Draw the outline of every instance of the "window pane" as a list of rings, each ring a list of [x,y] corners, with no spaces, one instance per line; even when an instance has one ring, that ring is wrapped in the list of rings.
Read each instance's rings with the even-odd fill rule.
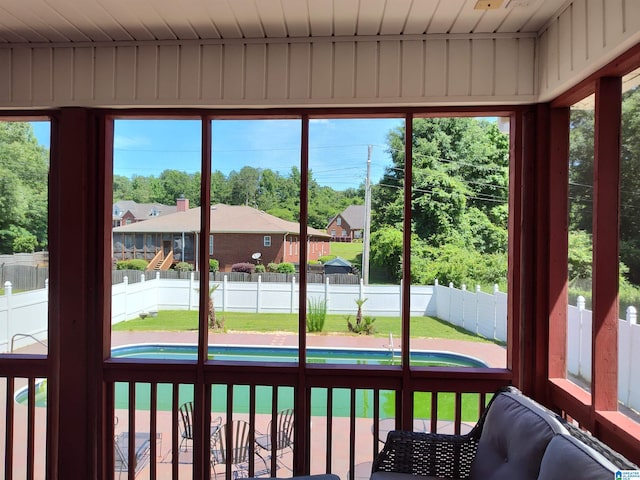
[[[197,359],[198,293],[199,266],[196,260],[197,233],[200,229],[200,206],[201,125],[199,121],[183,120],[114,120],[113,196],[113,226],[112,341],[114,356],[125,355],[159,358],[171,356],[166,350],[144,348],[134,352],[117,348],[126,344],[176,342],[194,345],[186,358]]]
[[[4,122],[0,123],[0,322],[0,353],[24,353],[47,354],[48,322],[48,280],[49,260],[47,231],[48,227],[48,189],[50,126],[49,121],[27,122]]]
[[[508,119],[454,118],[418,118],[413,124],[412,228],[411,255],[411,363],[417,366],[437,366],[506,367],[506,294],[498,292],[506,290],[507,273],[509,130]]]
[[[300,251],[299,202],[300,195],[301,121],[297,119],[265,120],[213,120],[212,125],[211,232],[215,237],[214,251],[210,261],[209,358],[215,360],[233,359],[243,361],[298,361],[298,305],[299,285],[297,271]],[[263,348],[275,344],[280,348]]]
[[[618,360],[619,372],[618,385],[620,410],[638,421],[640,408],[640,366],[634,353],[640,351],[640,325],[638,325],[637,310],[640,306],[640,181],[638,174],[640,170],[640,88],[640,70],[636,70],[623,78],[620,197],[620,259],[619,310],[620,320],[619,325]]]
[[[307,309],[307,361],[314,363],[392,363],[394,355],[390,346],[394,338],[398,346],[401,326],[400,253],[402,249],[402,212],[395,211],[398,200],[402,206],[402,183],[396,177],[387,136],[404,122],[399,119],[382,118],[370,119],[343,119],[334,118],[310,121],[308,207],[309,211]],[[361,349],[368,349],[371,354],[365,357]]]
[[[569,300],[567,320],[567,377],[585,389],[590,389],[591,381],[592,331],[592,314],[591,310],[592,290],[592,245],[593,187],[594,138],[594,95],[572,105],[570,112],[569,175],[569,227],[568,250]]]

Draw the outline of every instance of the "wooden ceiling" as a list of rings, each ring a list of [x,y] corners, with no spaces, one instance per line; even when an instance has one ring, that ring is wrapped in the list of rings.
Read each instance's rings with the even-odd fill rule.
[[[253,39],[440,34],[461,34],[468,35],[537,33],[570,3],[565,0],[448,0],[1,0],[0,5],[0,44],[112,42]],[[487,3],[495,8],[485,10],[474,8],[477,3]]]

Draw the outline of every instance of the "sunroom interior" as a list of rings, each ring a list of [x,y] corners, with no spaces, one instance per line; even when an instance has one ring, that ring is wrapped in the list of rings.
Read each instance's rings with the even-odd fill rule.
[[[276,424],[283,397],[290,398],[295,420],[287,459],[266,451],[247,459],[246,475],[277,476],[330,473],[351,479],[369,476],[372,459],[382,446],[383,417],[391,416],[394,428],[412,430],[418,417],[437,430],[440,399],[451,396],[450,433],[464,432],[468,407],[479,416],[494,391],[509,384],[584,428],[632,461],[640,465],[640,419],[629,399],[640,397],[638,371],[618,358],[639,334],[619,306],[622,160],[623,93],[635,88],[640,59],[640,5],[634,0],[341,0],[305,2],[283,0],[127,1],[7,0],[0,7],[0,115],[2,122],[41,122],[49,127],[47,251],[48,264],[46,348],[12,352],[8,315],[0,308],[0,330],[6,324],[5,348],[0,356],[2,470],[5,478],[208,478],[220,475],[212,466],[213,412],[222,410],[223,424],[246,419],[250,438]],[[322,121],[391,119],[409,140],[418,119],[461,118],[500,119],[508,139],[508,235],[504,341],[498,363],[481,367],[425,367],[411,365],[414,294],[411,273],[415,190],[401,186],[399,230],[401,237],[396,346],[399,360],[395,365],[349,365],[307,361],[313,336],[306,334],[312,283],[306,264],[311,244],[299,241],[300,268],[288,294],[295,314],[295,362],[214,361],[207,349],[215,340],[208,327],[211,286],[208,275],[191,276],[196,325],[193,331],[194,359],[123,359],[111,355],[116,342],[112,324],[116,307],[112,252],[112,203],[123,121],[188,121],[195,137],[199,205],[216,205],[214,177],[218,129],[234,122],[277,122],[297,139],[292,167],[298,170],[299,237],[309,237],[312,172],[320,171],[311,152]],[[583,111],[593,111],[592,168],[589,226],[592,240],[591,329],[587,332],[589,379],[584,384],[567,373],[574,332],[569,326],[569,221],[577,197],[570,176],[571,126]],[[209,265],[215,245],[201,225],[211,225],[211,208],[201,208],[195,243],[196,265]],[[193,403],[193,430],[185,457],[179,411],[184,387]],[[402,185],[411,185],[415,145],[404,141]],[[141,431],[151,439],[147,461],[136,470],[136,436]],[[222,461],[226,479],[237,473],[231,459]],[[113,446],[128,433],[122,462]],[[356,413],[362,395],[368,412],[364,424]],[[36,395],[46,378],[45,404],[37,406]],[[23,384],[29,387],[23,404],[13,398]],[[240,129],[234,140],[239,148],[247,140]],[[346,414],[333,414],[336,407],[344,403]],[[241,415],[236,412],[237,403],[247,403]]]

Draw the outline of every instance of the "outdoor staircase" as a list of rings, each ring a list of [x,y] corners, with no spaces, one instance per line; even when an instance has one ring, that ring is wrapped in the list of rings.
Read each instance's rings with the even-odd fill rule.
[[[173,254],[172,250],[165,258],[163,251],[161,249],[153,258],[149,263],[146,268],[147,271],[160,271],[169,270],[173,262]]]

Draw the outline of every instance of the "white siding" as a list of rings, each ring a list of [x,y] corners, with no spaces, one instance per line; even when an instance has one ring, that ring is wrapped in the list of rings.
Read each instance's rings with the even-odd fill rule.
[[[548,101],[588,76],[640,41],[640,2],[636,0],[575,0],[539,34],[539,84],[540,101]]]
[[[160,42],[47,46],[0,46],[0,108],[18,108],[60,106],[176,106],[231,107],[324,105],[329,106],[475,104],[480,103],[529,103],[535,101],[535,39],[531,36],[514,37],[502,35],[473,39],[467,35],[439,35],[435,37],[417,35],[406,38],[398,36],[388,39],[369,37],[345,39],[305,39]]]

